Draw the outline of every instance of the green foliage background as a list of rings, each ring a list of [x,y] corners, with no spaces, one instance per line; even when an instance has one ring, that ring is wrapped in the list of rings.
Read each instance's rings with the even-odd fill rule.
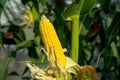
[[[9,75],[7,71],[7,68],[10,62],[16,59],[16,52],[20,50],[21,49],[27,48],[28,50],[28,54],[35,63],[43,63],[45,62],[41,60],[43,59],[40,57],[45,55],[41,55],[39,51],[42,45],[42,42],[40,37],[39,28],[40,15],[44,14],[48,17],[53,24],[55,28],[62,45],[62,47],[67,49],[67,53],[65,53],[65,55],[71,57],[71,51],[72,45],[71,47],[72,35],[72,28],[73,28],[72,24],[71,15],[72,17],[76,15],[78,16],[79,24],[78,35],[79,33],[79,46],[78,50],[79,50],[78,56],[76,56],[76,58],[78,57],[78,64],[82,66],[87,65],[91,65],[95,67],[98,74],[100,80],[119,80],[120,78],[120,69],[119,71],[120,65],[120,18],[120,6],[116,4],[112,4],[111,0],[85,0],[80,13],[78,8],[76,8],[77,4],[78,2],[79,4],[79,0],[73,0],[73,4],[71,5],[67,4],[64,0],[50,0],[46,1],[42,0],[22,0],[25,9],[29,9],[30,10],[33,17],[33,22],[30,22],[31,18],[29,17],[28,16],[29,19],[16,24],[10,21],[10,25],[0,25],[0,43],[3,48],[5,44],[9,45],[14,44],[16,45],[16,48],[12,50],[11,54],[6,58],[4,60],[0,60],[0,80],[7,80],[7,76]],[[34,35],[32,39],[28,39],[29,36],[26,36],[26,33],[24,29],[29,29],[27,26],[35,26],[31,28],[34,30],[32,31]],[[0,0],[0,15],[1,15],[4,8],[7,0]],[[12,40],[8,38],[6,39],[4,35],[7,32],[12,32],[13,35]],[[21,79],[25,80],[29,80],[31,76],[27,76],[23,77],[22,75]],[[27,23],[23,25],[19,25],[23,23],[25,22]],[[27,67],[24,72],[28,71]],[[17,19],[18,19],[22,16],[19,16],[19,14]],[[16,73],[11,74],[10,72],[11,75],[16,75]],[[23,12],[23,15],[28,15]],[[12,16],[16,16],[13,13]],[[46,65],[42,65],[43,68]]]

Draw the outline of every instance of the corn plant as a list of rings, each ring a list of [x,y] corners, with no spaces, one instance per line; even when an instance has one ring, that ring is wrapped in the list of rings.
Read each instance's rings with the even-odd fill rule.
[[[119,28],[120,22],[119,18],[120,16],[120,9],[119,2],[114,4],[113,0],[1,0],[0,2],[0,61],[0,80],[8,80],[11,75],[19,76],[23,80],[32,80],[30,79],[37,80],[99,80],[118,80],[120,73],[119,67],[120,67],[119,61],[120,62],[119,52],[120,44],[120,26]],[[31,59],[27,60],[23,60],[17,61],[20,64],[25,64],[24,69],[21,75],[19,72],[15,71],[8,73],[7,68],[12,61],[16,61],[18,56],[19,51],[23,49],[23,53],[19,53],[24,56],[25,52],[24,49],[27,49],[27,56]],[[10,46],[12,45],[16,46],[8,54],[7,51],[6,46]],[[4,51],[7,56],[3,57],[1,55]]]

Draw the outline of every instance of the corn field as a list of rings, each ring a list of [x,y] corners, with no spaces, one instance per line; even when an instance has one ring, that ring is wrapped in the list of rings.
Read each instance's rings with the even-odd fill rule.
[[[119,80],[120,78],[120,20],[120,0],[0,0],[0,80]]]

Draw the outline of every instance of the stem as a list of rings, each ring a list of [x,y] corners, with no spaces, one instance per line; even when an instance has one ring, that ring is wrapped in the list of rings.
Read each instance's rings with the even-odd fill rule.
[[[77,63],[78,63],[79,51],[79,19],[80,15],[79,17],[83,4],[84,4],[84,0],[79,0],[81,1],[77,4],[75,5],[80,5],[75,7],[77,8],[78,7],[79,12],[77,13],[79,14],[77,14],[72,17],[71,16],[73,25],[72,28],[72,44],[71,42],[72,48],[71,46],[72,50],[71,53],[72,51],[71,56],[71,58]],[[81,30],[81,27],[80,28]]]
[[[79,17],[75,18],[74,17],[72,23],[73,21],[72,31],[72,50],[71,57],[77,64],[78,62],[78,57],[79,49],[78,51],[79,47]]]

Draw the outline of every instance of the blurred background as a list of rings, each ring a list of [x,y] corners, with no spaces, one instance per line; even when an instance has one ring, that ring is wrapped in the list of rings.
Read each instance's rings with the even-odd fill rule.
[[[24,62],[25,61],[30,61],[31,59],[37,62],[40,62],[41,58],[38,56],[42,55],[40,53],[40,48],[43,47],[39,31],[39,25],[40,17],[43,13],[44,14],[48,17],[53,24],[55,28],[63,48],[67,48],[66,56],[70,56],[71,48],[71,38],[72,26],[72,22],[63,18],[62,14],[64,11],[74,0],[0,0],[0,80],[30,80],[31,78],[30,73]],[[97,72],[99,79],[100,80],[119,80],[120,78],[120,18],[120,0],[91,0],[91,3],[87,0],[85,2],[87,5],[84,7],[88,9],[82,9],[79,20],[81,28],[80,30],[79,28],[79,56],[78,64],[81,66],[87,65],[91,65],[94,66]],[[85,7],[89,5],[94,1],[96,1],[94,5],[90,8]]]

